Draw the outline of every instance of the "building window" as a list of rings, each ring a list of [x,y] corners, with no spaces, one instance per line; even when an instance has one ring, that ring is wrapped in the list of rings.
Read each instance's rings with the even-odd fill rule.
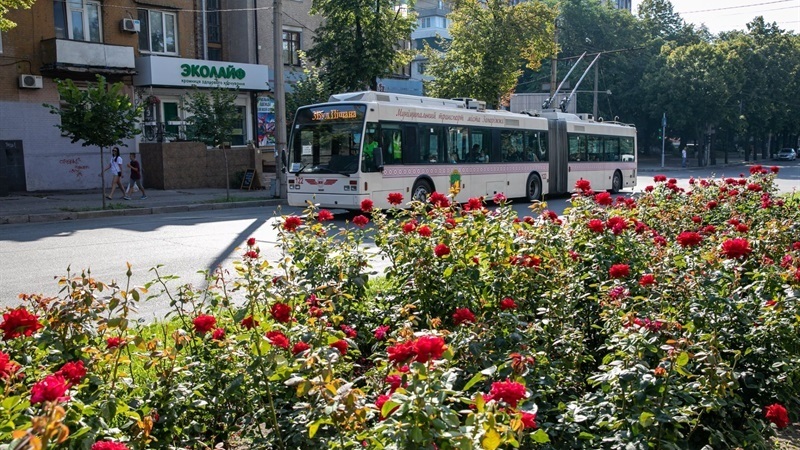
[[[283,30],[283,62],[285,65],[296,66],[300,66],[300,61],[298,51],[301,50],[300,41],[300,32],[296,31],[291,31]]]
[[[207,28],[207,43],[221,44],[221,18],[219,9],[219,0],[207,0],[207,20],[206,24]]]
[[[102,42],[102,36],[100,3],[95,1],[79,0],[54,0],[53,4],[56,38],[95,42]]]
[[[139,50],[143,52],[175,54],[178,52],[177,35],[177,17],[175,13],[141,9],[137,11],[141,29],[139,36]]]
[[[401,66],[396,67],[392,74],[392,77],[399,78],[411,78],[411,63],[400,65]],[[402,41],[394,47],[398,51],[402,50],[406,51],[410,51],[411,47],[411,41]]]

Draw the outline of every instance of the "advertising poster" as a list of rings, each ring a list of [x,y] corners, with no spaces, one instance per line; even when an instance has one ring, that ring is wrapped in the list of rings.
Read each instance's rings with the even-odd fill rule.
[[[265,97],[258,97],[257,112],[257,133],[258,145],[260,146],[275,145],[275,137],[274,133],[275,129],[275,115],[274,100],[270,97],[263,96]]]

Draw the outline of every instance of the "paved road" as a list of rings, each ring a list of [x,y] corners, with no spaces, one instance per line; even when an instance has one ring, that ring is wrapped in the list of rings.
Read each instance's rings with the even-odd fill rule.
[[[133,284],[140,285],[155,278],[149,269],[159,264],[163,265],[163,273],[178,275],[184,283],[202,284],[202,277],[195,272],[205,269],[212,270],[217,267],[230,268],[233,260],[241,258],[239,249],[250,236],[257,239],[263,255],[273,261],[279,256],[275,248],[276,234],[272,226],[279,212],[275,206],[226,210],[204,211],[131,217],[119,217],[73,221],[3,225],[0,236],[0,307],[19,303],[17,296],[20,292],[56,295],[58,288],[53,278],[65,274],[68,266],[74,271],[90,268],[94,277],[104,281],[125,281],[126,261],[133,265]],[[640,174],[639,190],[652,183],[652,177],[658,173],[677,178],[680,184],[687,186],[689,177],[706,177],[716,172],[717,176],[737,176],[746,167],[735,167],[728,170],[711,170],[648,172]],[[777,184],[785,193],[800,188],[800,162],[784,163]],[[160,316],[167,311],[167,301],[145,304],[140,314],[144,317]],[[566,198],[548,200],[549,208],[559,213],[569,204]],[[520,202],[514,206],[520,216],[530,214],[526,204]],[[298,213],[298,208],[282,207],[283,214]],[[342,225],[348,216],[337,216],[336,223]]]

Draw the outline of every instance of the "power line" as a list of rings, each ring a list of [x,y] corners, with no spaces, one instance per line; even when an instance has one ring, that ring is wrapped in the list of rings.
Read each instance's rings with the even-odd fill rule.
[[[706,12],[711,12],[725,10],[744,8],[758,6],[780,3],[783,3],[797,0],[776,0],[774,1],[766,2],[744,5],[724,7],[710,9],[690,11],[684,12],[679,12],[677,13],[683,15],[686,14],[692,14]]]

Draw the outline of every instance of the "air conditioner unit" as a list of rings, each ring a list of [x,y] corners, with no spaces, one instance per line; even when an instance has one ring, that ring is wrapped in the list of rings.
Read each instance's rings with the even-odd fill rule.
[[[121,31],[136,33],[140,32],[140,20],[126,18],[121,21]]]
[[[41,89],[43,86],[43,81],[41,76],[26,74],[24,74],[19,76],[19,87],[27,89]]]

